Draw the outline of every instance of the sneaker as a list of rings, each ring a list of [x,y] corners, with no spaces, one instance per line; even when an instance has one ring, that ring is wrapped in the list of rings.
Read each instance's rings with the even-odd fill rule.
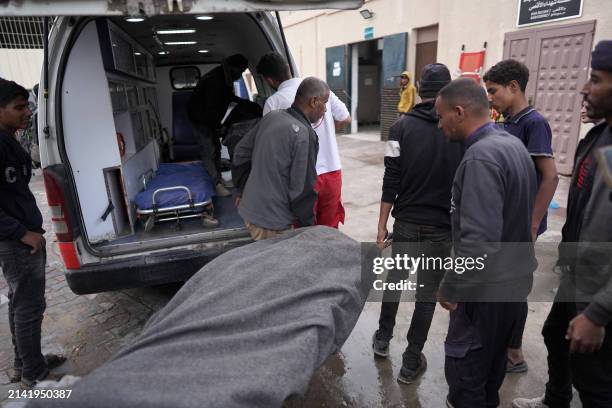
[[[226,197],[231,195],[231,192],[225,187],[224,187],[222,183],[220,183],[216,185],[216,195],[220,197]]]
[[[378,329],[374,334],[372,340],[372,345],[373,351],[375,355],[381,357],[385,357],[385,358],[389,356],[389,340],[383,339]]]
[[[54,354],[50,353],[44,355],[47,365],[47,369],[53,369],[60,366],[66,361],[66,357],[60,354]],[[12,383],[17,383],[21,381],[22,377],[22,367],[15,367],[9,375],[9,381]]]
[[[408,384],[414,383],[427,368],[427,361],[425,356],[422,352],[420,355],[414,355],[413,353],[407,352],[404,356],[402,367],[398,376],[397,381],[401,383]]]
[[[61,374],[56,374],[51,372],[47,370],[45,374],[40,376],[38,379],[33,380],[29,380],[23,377],[21,380],[20,387],[22,390],[26,390],[35,388],[40,382],[45,381],[59,381],[64,376]]]
[[[509,358],[507,361],[506,373],[523,373],[528,371],[528,366],[526,362],[524,361],[517,363],[513,363]]]
[[[544,396],[540,397],[534,398],[533,399],[521,398],[514,399],[512,403],[512,408],[550,408],[550,406],[544,403]]]
[[[214,228],[218,226],[219,225],[219,221],[212,216],[205,213],[202,217],[202,222],[204,227],[209,228]]]

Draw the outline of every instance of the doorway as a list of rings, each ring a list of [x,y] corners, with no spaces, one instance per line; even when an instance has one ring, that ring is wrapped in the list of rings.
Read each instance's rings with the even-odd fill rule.
[[[382,81],[383,39],[374,39],[354,44],[351,46],[352,58],[352,93],[354,122],[355,124],[351,131],[370,132],[380,132],[381,97]]]

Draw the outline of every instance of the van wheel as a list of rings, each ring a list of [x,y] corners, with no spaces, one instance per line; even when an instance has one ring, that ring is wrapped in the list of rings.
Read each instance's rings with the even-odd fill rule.
[[[155,217],[149,216],[151,217],[147,217],[144,223],[144,228],[145,232],[150,233],[153,229],[155,225]]]

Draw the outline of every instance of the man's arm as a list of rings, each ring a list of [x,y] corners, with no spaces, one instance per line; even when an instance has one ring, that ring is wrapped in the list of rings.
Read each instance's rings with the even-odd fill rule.
[[[388,218],[396,198],[399,193],[401,184],[401,153],[400,148],[401,128],[397,122],[390,129],[389,137],[385,149],[384,163],[385,169],[383,179],[382,193],[378,225],[377,240],[377,244],[381,247],[388,232],[387,227]]]
[[[314,189],[316,178],[316,171],[315,171],[317,151],[316,145],[312,142],[309,132],[304,135],[302,129],[299,134],[295,136],[292,148],[292,158],[289,177],[289,196],[291,209],[300,226],[309,226],[314,224],[314,205],[316,200],[317,194]]]
[[[549,205],[553,198],[558,184],[559,179],[556,168],[554,158],[545,156],[535,156],[533,158],[536,168],[542,177],[536,196],[533,213],[531,230],[534,243],[536,241],[538,229],[545,215],[547,214]]]
[[[351,123],[351,119],[350,114],[346,106],[334,93],[330,91],[330,95],[329,99],[331,110],[332,116],[334,120],[335,128],[338,131],[342,130],[346,126]]]
[[[257,125],[250,130],[238,143],[235,148],[232,163],[232,179],[237,191],[237,195],[241,196],[249,176],[251,169],[252,156],[256,135],[259,130],[262,120]]]
[[[503,213],[505,194],[503,172],[496,164],[480,160],[467,160],[457,171],[461,181],[461,192],[459,214],[459,223],[460,237],[454,248],[456,257],[469,257],[476,258],[481,257],[485,254],[490,257],[500,250],[503,226]],[[439,293],[440,300],[446,308],[458,299],[464,300],[474,293],[482,291],[481,282],[474,278],[475,271],[458,274],[451,270],[446,272]]]
[[[0,240],[20,240],[28,231],[26,227],[21,224],[18,220],[13,217],[9,215],[0,207]]]

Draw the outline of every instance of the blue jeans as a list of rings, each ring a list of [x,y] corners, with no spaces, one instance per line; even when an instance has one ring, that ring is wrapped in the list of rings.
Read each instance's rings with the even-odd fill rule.
[[[432,321],[436,304],[436,296],[439,285],[444,275],[445,270],[434,270],[425,272],[417,271],[417,285],[415,307],[407,337],[409,345],[413,346],[415,350],[422,350],[427,338]],[[451,229],[402,222],[396,220],[394,224],[393,236],[393,243],[400,243],[399,248],[393,247],[393,256],[402,252],[401,243],[422,243],[417,254],[409,254],[415,256],[423,255],[429,257],[439,257],[444,258],[450,256],[451,246]],[[384,291],[379,322],[379,335],[386,340],[391,340],[401,294],[396,291]],[[393,269],[388,272],[387,282],[398,282],[406,278],[404,271]]]
[[[31,247],[16,241],[0,241],[0,265],[9,288],[9,321],[15,357],[14,364],[15,369],[22,369],[22,377],[33,381],[45,376],[48,371],[46,362],[41,351],[41,330],[43,315],[46,306],[45,297],[45,275],[46,253],[44,249],[38,251],[34,254],[30,254]]]

